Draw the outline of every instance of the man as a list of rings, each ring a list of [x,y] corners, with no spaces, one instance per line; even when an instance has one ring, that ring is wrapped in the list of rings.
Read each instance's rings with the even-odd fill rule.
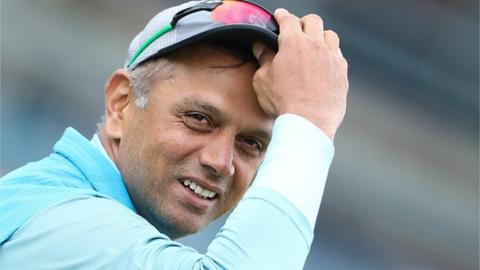
[[[345,112],[347,82],[347,64],[339,49],[339,39],[333,31],[324,31],[321,19],[314,14],[299,18],[279,8],[275,14],[279,28],[278,45],[276,23],[266,11],[253,4],[240,1],[194,1],[160,12],[131,43],[125,68],[114,72],[105,86],[105,119],[90,142],[71,128],[67,129],[49,157],[11,172],[0,181],[1,203],[0,266],[4,269],[301,269],[313,238],[313,230],[333,152],[332,140]],[[227,221],[210,245],[205,255],[171,240],[198,231],[235,206]],[[244,46],[251,45],[256,62],[245,53]]]

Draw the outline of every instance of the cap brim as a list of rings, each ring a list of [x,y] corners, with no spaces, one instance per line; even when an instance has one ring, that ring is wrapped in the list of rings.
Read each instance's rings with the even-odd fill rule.
[[[137,66],[151,58],[161,56],[185,46],[197,43],[206,42],[221,42],[234,43],[249,46],[256,42],[260,42],[263,43],[274,51],[278,51],[278,37],[275,33],[259,27],[250,25],[235,25],[222,25],[197,34],[171,45],[161,49],[151,56],[135,65]]]

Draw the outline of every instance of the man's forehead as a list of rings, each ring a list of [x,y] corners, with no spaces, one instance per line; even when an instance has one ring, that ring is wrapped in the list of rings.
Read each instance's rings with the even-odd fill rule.
[[[152,78],[152,89],[156,84],[166,83],[177,84],[181,81],[189,81],[208,80],[208,77],[217,75],[218,73],[228,71],[239,72],[252,75],[253,77],[253,73],[258,67],[256,60],[252,61],[247,57],[245,58],[240,54],[234,53],[233,48],[222,47],[222,44],[208,43],[199,43],[183,47],[162,57],[143,64],[139,67],[144,67],[150,75],[144,78]],[[230,74],[236,78],[239,74]],[[163,94],[169,94],[167,91]],[[242,67],[246,67],[244,70]]]

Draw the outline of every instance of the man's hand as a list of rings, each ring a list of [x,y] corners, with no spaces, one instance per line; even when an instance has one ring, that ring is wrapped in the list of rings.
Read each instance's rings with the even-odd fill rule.
[[[300,115],[315,124],[333,140],[337,129],[344,117],[346,109],[346,99],[348,87],[347,69],[348,65],[339,48],[339,39],[336,33],[330,30],[324,31],[322,19],[316,15],[307,15],[300,19],[282,8],[275,11],[275,17],[280,27],[279,42],[279,50],[277,54],[262,44],[256,43],[253,47],[253,52],[259,61],[260,67],[255,74],[253,80],[253,86],[262,109],[269,115],[278,115],[288,113]]]

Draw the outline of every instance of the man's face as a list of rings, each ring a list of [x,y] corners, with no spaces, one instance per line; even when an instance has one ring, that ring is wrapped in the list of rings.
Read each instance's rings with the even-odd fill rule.
[[[134,108],[132,104],[126,117],[116,159],[131,197],[139,213],[162,232],[174,238],[199,231],[211,221],[220,216],[233,207],[246,191],[253,178],[269,142],[273,121],[261,109],[252,88],[252,78],[257,66],[251,62],[234,67],[225,67],[240,62],[236,58],[205,45],[198,45],[184,51],[175,67],[173,76],[169,79],[156,81],[148,92],[148,106],[143,109]]]

